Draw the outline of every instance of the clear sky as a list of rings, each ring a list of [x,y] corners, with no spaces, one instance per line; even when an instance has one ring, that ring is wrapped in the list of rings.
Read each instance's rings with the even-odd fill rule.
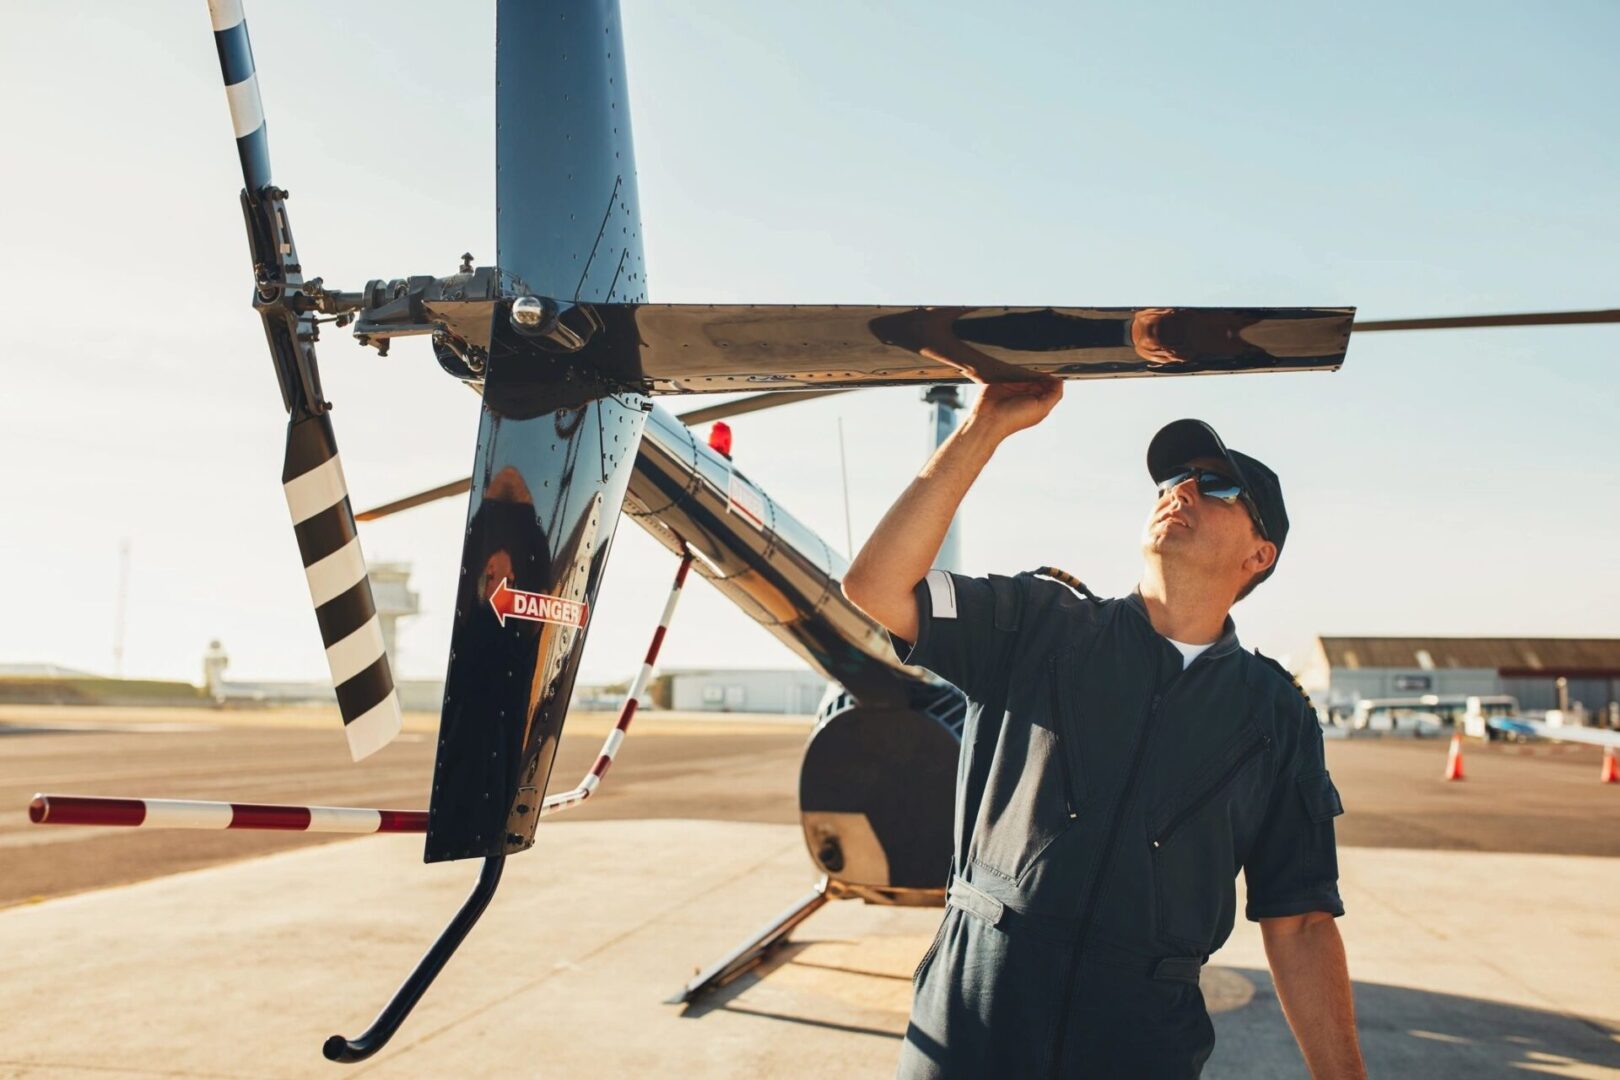
[[[1303,5],[623,2],[650,292],[653,300],[870,303],[1358,305],[1365,318],[1620,305],[1620,7],[1608,2]],[[111,670],[119,540],[132,543],[125,672],[196,680],[207,640],[224,639],[236,677],[325,677],[325,666],[278,480],[285,418],[249,295],[250,270],[237,202],[240,176],[203,0],[157,4],[6,4],[0,44],[0,315],[0,658]],[[1051,419],[1005,444],[965,503],[967,569],[980,574],[1058,564],[1106,594],[1128,591],[1140,565],[1137,540],[1152,498],[1142,453],[1160,423],[1197,415],[1279,472],[1294,524],[1276,576],[1234,611],[1242,638],[1300,663],[1314,633],[1620,635],[1619,327],[1376,335],[1355,339],[1341,373],[1073,383]],[[261,2],[247,4],[274,161],[308,271],[351,289],[369,278],[452,272],[463,249],[493,260],[493,7],[481,4]],[[857,545],[923,461],[924,411],[913,388],[844,395],[735,421],[737,463],[837,548],[845,547],[836,426],[843,417]],[[331,333],[320,354],[351,490],[360,507],[468,474],[478,402],[439,371],[422,344],[401,343],[385,361]],[[362,529],[370,558],[412,560],[425,614],[403,626],[398,667],[407,677],[443,674],[463,506],[446,502]],[[628,524],[620,531],[583,664],[587,676],[630,677],[639,662],[674,568],[665,552]],[[791,666],[795,658],[702,583],[693,584],[662,654],[666,665]]]

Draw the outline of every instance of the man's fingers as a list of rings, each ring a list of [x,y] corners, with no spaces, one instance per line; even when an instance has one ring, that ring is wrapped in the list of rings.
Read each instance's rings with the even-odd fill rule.
[[[1063,389],[1063,380],[1048,377],[1044,378],[1013,382],[999,382],[986,384],[985,392],[999,398],[1007,398],[1027,396],[1044,397],[1054,393],[1060,396]]]
[[[1039,403],[1048,403],[1055,404],[1062,397],[1064,385],[1062,380],[1050,379],[1020,384],[1024,389],[1012,396],[1019,397],[1025,397]]]

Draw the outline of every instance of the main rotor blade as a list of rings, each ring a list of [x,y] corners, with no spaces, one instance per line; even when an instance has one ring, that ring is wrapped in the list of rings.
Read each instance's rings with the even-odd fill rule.
[[[679,414],[677,418],[688,426],[724,419],[734,416],[767,409],[801,400],[850,392],[857,387],[835,389],[791,391],[758,394],[711,406],[695,409]]]
[[[792,391],[759,394],[711,406],[695,409],[678,415],[678,419],[688,426],[705,423],[801,400],[844,393],[856,388]],[[435,501],[468,493],[471,489],[472,479],[467,477],[359,512],[354,516],[358,522],[370,522]]]
[[[434,501],[466,493],[471,490],[472,478],[467,477],[363,511],[355,515],[356,521],[367,522],[375,520]]]
[[[1620,322],[1620,309],[1596,309],[1575,311],[1420,318],[1391,320],[1355,321],[1354,332],[1400,331],[1405,330],[1444,329],[1613,323]]]
[[[1510,327],[1514,325],[1570,325],[1620,321],[1620,307],[1586,311],[1545,311],[1541,313],[1505,314],[1498,316],[1440,316],[1423,319],[1379,319],[1353,322],[1353,329],[1368,335],[1381,330],[1460,330],[1481,327]],[[889,316],[871,317],[875,311],[906,314],[950,313],[954,326],[966,311],[987,311],[987,309],[941,308],[886,309],[866,308],[761,308],[755,305],[748,308],[671,308],[655,309],[642,306],[643,313],[662,313],[667,317],[658,323],[669,331],[669,321],[690,322],[695,313],[710,313],[710,319],[702,324],[706,331],[713,326],[770,324],[771,316],[785,313],[792,317],[792,325],[816,320],[816,313],[844,313],[852,317],[859,315],[869,322],[877,322]],[[710,405],[679,413],[680,422],[690,426],[755,412],[792,402],[860,389],[859,385],[844,385],[823,390],[780,390],[752,395],[719,405]],[[1005,318],[1004,326],[1013,327],[1022,316],[1022,328],[1025,332],[1024,350],[1036,351],[1034,329],[1047,331],[1048,353],[1062,354],[1065,344],[1051,331],[1064,324],[1066,317],[1085,319],[1056,309],[1001,309],[1001,316],[973,316],[979,319]],[[425,504],[469,492],[474,481],[469,477],[392,501],[356,514],[355,521],[372,521]],[[1174,364],[1159,358],[1155,369],[1155,361],[1147,361],[1147,369],[1111,372],[1107,374],[1182,374],[1177,371],[1165,371]],[[1349,309],[1322,309],[1324,318],[1336,323]],[[869,380],[875,384],[886,382],[917,382],[917,379],[879,376]],[[1311,329],[1326,338],[1325,330],[1316,319],[1311,319]],[[1179,313],[1194,313],[1209,317],[1208,309],[1179,309]],[[1171,309],[1146,308],[1144,313],[1171,313]],[[762,339],[755,348],[767,351],[771,344]],[[1081,348],[1083,344],[1071,339],[1067,348]],[[722,339],[718,347],[728,351],[730,343]],[[1108,315],[1112,320],[1120,317],[1117,309]],[[947,374],[936,382],[954,381]],[[758,317],[749,322],[744,316],[751,313]],[[841,342],[842,347],[849,348],[850,342]],[[673,319],[678,314],[684,314],[684,319]],[[975,337],[984,338],[981,329]],[[1069,372],[1050,372],[1060,376]],[[1132,326],[1137,313],[1132,311]],[[900,372],[885,372],[892,377]],[[1074,339],[1074,327],[1068,327]],[[1001,342],[1004,348],[1010,348],[1007,342]],[[921,356],[928,356],[926,347]],[[1258,369],[1242,366],[1238,369]],[[810,345],[806,339],[802,347]],[[793,376],[780,376],[788,380]]]
[[[571,359],[606,375],[642,384],[654,393],[706,393],[730,390],[790,391],[886,385],[1024,381],[1045,376],[1067,379],[1253,371],[1336,370],[1344,359],[1354,312],[1352,308],[1168,308],[892,307],[809,305],[689,305],[593,304],[588,317],[574,320],[586,330]],[[525,343],[514,335],[506,340],[523,353]]]

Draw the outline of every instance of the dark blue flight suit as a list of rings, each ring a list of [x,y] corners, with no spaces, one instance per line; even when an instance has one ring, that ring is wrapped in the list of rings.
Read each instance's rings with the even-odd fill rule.
[[[970,700],[959,763],[953,865],[945,918],[915,977],[915,999],[899,1067],[901,1077],[1197,1077],[1215,1041],[1198,985],[1200,966],[1227,939],[1235,918],[1235,874],[1246,872],[1250,920],[1320,911],[1341,915],[1333,819],[1343,808],[1326,770],[1315,710],[1279,664],[1241,649],[1229,618],[1221,638],[1183,670],[1184,657],[1152,627],[1140,594],[1103,601],[1042,571],[974,578],[934,570],[916,588],[919,628],[915,646],[893,637],[898,654],[954,683]]]

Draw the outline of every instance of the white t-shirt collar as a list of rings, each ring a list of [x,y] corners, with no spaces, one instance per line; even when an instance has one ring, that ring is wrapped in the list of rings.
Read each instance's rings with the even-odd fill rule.
[[[1190,644],[1168,638],[1164,638],[1181,653],[1184,659],[1183,669],[1185,670],[1198,656],[1213,646],[1214,642],[1199,644]]]

